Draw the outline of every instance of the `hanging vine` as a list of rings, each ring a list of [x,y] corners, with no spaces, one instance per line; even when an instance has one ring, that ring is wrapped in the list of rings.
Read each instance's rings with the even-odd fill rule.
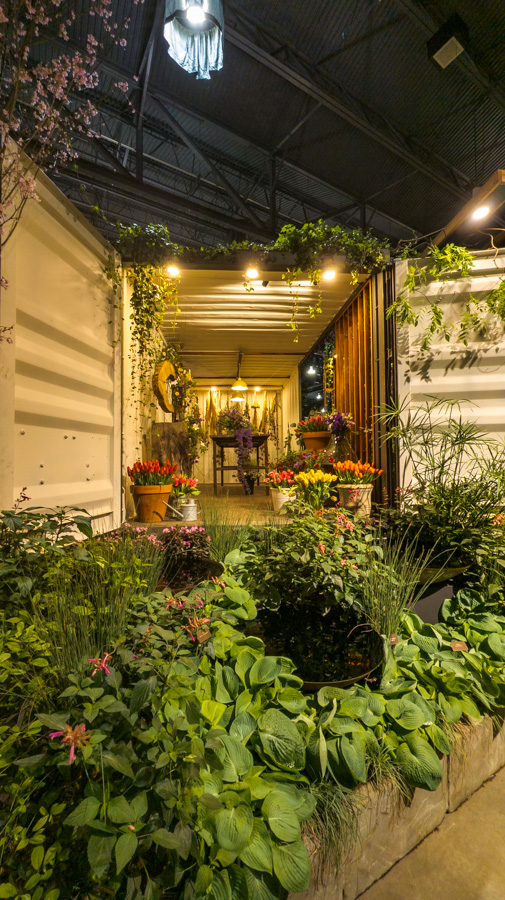
[[[501,280],[498,286],[479,298],[471,294],[466,296],[461,292],[455,297],[464,306],[458,321],[449,321],[443,303],[445,296],[433,296],[429,291],[429,286],[437,282],[441,283],[470,276],[473,270],[474,259],[472,253],[464,247],[449,243],[442,248],[434,245],[429,246],[424,257],[409,262],[408,271],[401,290],[387,311],[388,318],[395,315],[398,326],[410,325],[423,327],[420,337],[420,347],[422,351],[429,351],[434,340],[438,338],[467,346],[472,335],[485,336],[489,329],[491,315],[503,324],[505,320],[505,279]],[[424,302],[422,306],[412,304],[412,294],[417,298],[422,295]],[[408,248],[403,255],[408,256]]]

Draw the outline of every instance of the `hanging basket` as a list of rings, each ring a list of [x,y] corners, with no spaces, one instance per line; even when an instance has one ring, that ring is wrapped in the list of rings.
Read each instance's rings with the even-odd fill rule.
[[[338,491],[340,504],[346,509],[357,515],[367,516],[371,514],[371,500],[373,488],[373,484],[351,484],[341,485],[337,484],[336,487]]]
[[[318,451],[326,449],[333,434],[329,431],[320,431],[318,432],[304,432],[301,436],[306,449],[312,451]]]
[[[158,523],[164,520],[167,510],[167,505],[172,488],[172,484],[165,485],[132,485],[131,489],[135,507],[137,521],[145,523]]]

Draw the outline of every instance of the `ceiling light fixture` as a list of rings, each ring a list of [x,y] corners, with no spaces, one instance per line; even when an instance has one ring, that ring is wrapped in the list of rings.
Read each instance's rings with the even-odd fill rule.
[[[169,276],[174,278],[179,276],[180,275],[180,271],[178,267],[174,265],[169,265],[167,268],[167,272]]]
[[[186,12],[186,18],[191,25],[202,25],[207,19],[205,11],[202,6],[198,4],[194,4],[187,7]]]
[[[251,280],[253,280],[258,279],[259,273],[257,269],[252,267],[247,269],[246,273],[246,277]]]
[[[165,0],[165,13],[164,36],[168,46],[168,54],[179,66],[189,73],[195,73],[197,79],[210,79],[210,72],[223,69],[223,37],[224,23],[223,0]]]
[[[490,207],[485,205],[477,208],[473,211],[472,216],[473,219],[478,220],[486,218],[490,211]]]
[[[316,373],[316,372],[315,368],[311,365],[307,371],[307,374],[310,375],[315,375]]]
[[[465,50],[465,46],[468,46],[469,34],[468,27],[458,14],[454,12],[442,26],[427,42],[428,55],[435,60],[443,70],[458,57]]]
[[[231,397],[232,402],[245,402],[245,396],[240,396],[248,390],[248,386],[246,382],[240,377],[240,373],[242,358],[242,352],[239,352],[238,364],[237,371],[237,377],[231,388],[232,394],[236,395]]]
[[[334,269],[326,269],[322,274],[323,279],[327,281],[330,281],[335,279],[336,275],[336,273]]]

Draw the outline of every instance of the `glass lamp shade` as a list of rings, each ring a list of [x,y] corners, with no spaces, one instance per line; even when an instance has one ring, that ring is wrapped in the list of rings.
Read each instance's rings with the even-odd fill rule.
[[[196,74],[197,79],[210,79],[210,72],[220,70],[223,65],[223,40],[224,18],[222,0],[165,0],[165,15],[164,36],[168,44],[168,52],[172,59],[188,73]],[[201,7],[201,12],[196,7]]]

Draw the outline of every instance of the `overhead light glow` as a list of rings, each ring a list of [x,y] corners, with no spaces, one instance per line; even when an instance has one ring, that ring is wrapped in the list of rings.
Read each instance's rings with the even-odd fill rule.
[[[253,268],[248,268],[246,272],[246,277],[249,279],[257,279],[259,275],[259,273],[257,269]]]
[[[240,396],[232,396],[231,398],[231,402],[245,402],[245,399],[247,398]]]
[[[318,400],[322,399],[322,395],[321,394],[317,394],[316,399]]]
[[[203,24],[206,20],[206,15],[204,9],[199,4],[195,4],[188,7],[186,11],[186,17],[188,21],[192,25],[199,25]]]
[[[211,387],[211,392],[215,393],[216,391],[217,393],[218,388],[216,387]]]
[[[327,281],[331,281],[335,279],[336,275],[336,273],[334,269],[326,269],[322,274],[323,279]]]
[[[307,371],[307,374],[310,375],[315,375],[316,373],[316,372],[315,368],[311,365]]]
[[[474,210],[472,214],[472,219],[479,220],[485,218],[489,214],[490,210],[489,206],[481,206]]]
[[[262,389],[259,387],[255,387],[254,390],[256,392],[260,391]]]
[[[178,267],[174,265],[171,265],[167,267],[167,272],[170,277],[177,277],[180,275],[180,271]]]

